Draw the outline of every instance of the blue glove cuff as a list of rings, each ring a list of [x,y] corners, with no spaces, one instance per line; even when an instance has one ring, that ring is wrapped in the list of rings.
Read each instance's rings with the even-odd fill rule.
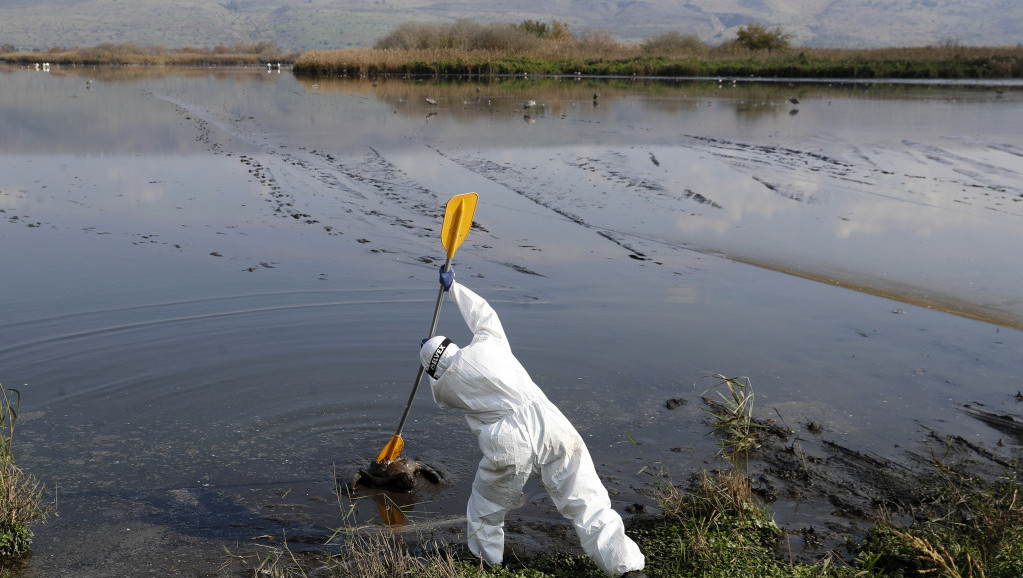
[[[445,271],[443,264],[440,268],[439,278],[445,292],[449,290],[454,279],[454,272],[453,267],[451,270]]]

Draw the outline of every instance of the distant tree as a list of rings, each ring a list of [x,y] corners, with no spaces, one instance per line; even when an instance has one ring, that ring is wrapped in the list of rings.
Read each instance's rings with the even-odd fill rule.
[[[645,54],[668,56],[678,56],[690,54],[699,54],[706,51],[707,45],[697,36],[693,34],[682,34],[676,30],[645,38],[641,46]]]
[[[762,25],[754,23],[738,28],[736,41],[742,46],[752,51],[765,50],[771,51],[789,48],[792,35],[784,32],[780,27],[770,30]]]
[[[622,48],[622,45],[610,31],[605,29],[588,29],[581,34],[577,41],[577,48],[590,57],[599,58],[605,58],[610,57]]]
[[[544,37],[547,33],[547,24],[543,22],[534,20],[526,20],[517,26],[523,31],[538,37]]]
[[[541,29],[537,26],[533,32],[527,32],[522,26],[505,23],[493,23],[483,24],[467,19],[461,19],[449,25],[434,23],[415,23],[411,22],[403,24],[387,35],[377,40],[374,46],[378,49],[397,49],[404,50],[427,49],[499,50],[519,52],[532,48],[542,41],[535,31]],[[547,35],[551,34],[550,29],[545,28]]]
[[[565,40],[570,39],[572,35],[569,30],[569,25],[563,21],[553,20],[552,21],[548,37],[554,40]]]
[[[517,26],[519,29],[528,34],[541,38],[553,40],[563,40],[570,37],[569,28],[567,23],[556,20],[552,20],[550,25],[541,21],[531,20],[526,20]]]
[[[11,44],[6,43],[0,46],[0,53],[12,53],[16,52],[16,47]]]

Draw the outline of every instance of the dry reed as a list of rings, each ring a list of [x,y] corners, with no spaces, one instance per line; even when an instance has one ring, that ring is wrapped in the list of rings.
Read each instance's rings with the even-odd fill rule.
[[[948,46],[857,50],[797,47],[781,50],[752,52],[732,42],[717,46],[702,46],[684,37],[638,44],[619,43],[609,36],[594,33],[556,42],[539,42],[518,50],[445,47],[402,49],[353,48],[302,53],[295,63],[296,74],[316,76],[367,76],[389,74],[446,75],[489,75],[532,74],[618,76],[734,76],[864,78],[1017,78],[1023,76],[1023,46],[985,47]]]

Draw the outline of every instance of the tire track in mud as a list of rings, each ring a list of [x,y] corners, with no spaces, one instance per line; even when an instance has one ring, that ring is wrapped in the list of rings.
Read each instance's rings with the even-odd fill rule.
[[[627,189],[638,189],[656,194],[665,194],[665,188],[660,183],[654,182],[648,177],[625,174],[624,169],[609,166],[611,160],[625,162],[626,156],[616,151],[609,151],[607,155],[611,158],[605,159],[591,156],[577,157],[566,163],[570,166],[593,173],[599,177],[605,182],[623,186]]]
[[[273,212],[276,216],[287,217],[310,225],[320,223],[309,214],[295,209],[295,197],[290,193],[284,191],[282,186],[277,182],[268,168],[253,157],[240,153],[239,158],[241,163],[249,166],[248,172],[263,186],[266,196],[264,200],[274,206]],[[325,227],[328,233],[333,233],[332,228]]]
[[[1023,216],[1023,206],[1012,205],[1023,201],[1023,193],[1018,186],[1023,180],[1023,173],[937,146],[903,140],[903,145],[911,152],[918,153],[925,159],[949,172],[949,177],[929,177],[937,183],[958,185],[964,194],[953,201],[963,204],[970,205],[975,203],[989,210],[1006,213],[1015,216]],[[1004,154],[1015,156],[1023,156],[1020,151],[1011,146],[999,147],[989,145],[988,149]],[[962,175],[963,179],[951,178],[953,174]]]
[[[321,226],[328,234],[341,236],[348,227],[336,221],[340,215],[346,223],[353,219],[377,226],[381,224],[400,227],[419,237],[436,236],[434,228],[413,225],[424,221],[439,222],[443,217],[442,195],[423,186],[391,162],[379,151],[371,147],[361,157],[340,159],[330,152],[302,147],[289,150],[269,143],[253,117],[239,117],[225,121],[204,120],[213,113],[174,103],[196,119],[197,131],[206,131],[211,126],[227,132],[230,136],[258,149],[259,153],[240,157],[260,184],[275,216],[287,217],[301,224]],[[513,184],[527,179],[524,173],[508,168],[514,174],[506,178],[498,176],[506,168],[496,163],[481,166],[462,158],[453,158],[440,150],[434,151],[471,172],[503,186],[579,226],[598,231],[600,237],[623,248],[631,259],[639,261],[653,260],[648,254],[651,250],[640,245],[664,245],[676,250],[683,248],[664,241],[596,225],[567,207],[581,206],[603,209],[599,204],[564,191],[557,203],[527,190],[554,190],[544,170],[535,173],[540,186],[522,187]],[[593,173],[599,181],[612,183],[612,187],[636,192],[636,199],[653,198],[692,204],[693,208],[722,209],[720,205],[706,195],[688,188],[676,187],[677,193],[650,177],[631,174],[624,155],[609,150],[610,159],[577,155],[564,165],[570,168]],[[374,246],[369,252],[402,253],[420,262],[430,264],[440,257],[411,254],[406,243],[396,243],[389,247]],[[334,197],[327,208],[313,198],[329,195]],[[519,272],[540,274],[514,264],[500,263]],[[361,246],[375,242],[364,234],[356,240]],[[485,228],[475,221],[472,228],[485,232]],[[650,153],[650,162],[657,166],[660,162]],[[304,191],[300,197],[293,191]]]
[[[339,159],[331,153],[314,149],[304,153],[302,158],[292,153],[274,153],[264,164],[268,180],[280,191],[279,196],[283,203],[276,206],[273,212],[309,224],[320,224],[329,235],[342,236],[346,230],[361,231],[357,244],[364,245],[371,243],[366,230],[353,224],[353,220],[369,225],[369,230],[376,230],[380,225],[399,228],[423,239],[437,233],[433,227],[420,224],[438,222],[443,218],[442,195],[421,186],[370,146],[360,158]],[[407,252],[405,243],[396,243],[391,247],[375,247],[367,249],[373,253],[403,253],[419,261],[433,263],[432,258]],[[304,191],[300,199],[291,191]],[[304,206],[300,211],[294,208],[299,202]]]
[[[613,223],[623,205],[642,204],[649,214],[698,216],[709,211],[717,212],[726,210],[724,206],[711,197],[710,193],[705,194],[681,183],[661,180],[645,172],[641,175],[632,174],[642,165],[634,158],[615,150],[608,150],[606,156],[589,152],[580,154],[558,153],[569,158],[559,161],[562,167],[588,174],[595,187],[616,198],[617,204],[595,200],[585,187],[562,184],[565,180],[576,182],[586,179],[565,179],[559,168],[548,165],[544,171],[533,170],[535,166],[517,167],[510,163],[498,163],[481,153],[450,155],[441,154],[471,173],[478,175],[584,228],[596,231],[599,236],[625,250],[629,259],[663,265],[666,261],[664,251],[674,252],[681,251],[705,252],[691,247],[687,243],[594,223],[593,218],[605,214]],[[662,162],[652,153],[639,152],[640,156],[658,168]],[[678,274],[693,270],[693,265],[677,263]],[[630,193],[622,198],[621,191]]]
[[[365,222],[374,222],[406,229],[421,237],[428,237],[437,232],[433,227],[414,224],[425,222],[440,222],[443,218],[443,195],[419,184],[413,178],[390,162],[375,148],[368,146],[362,157],[341,161],[332,154],[313,149],[310,153],[320,159],[322,164],[315,169],[321,174],[320,182],[332,193],[341,192],[348,197],[338,200],[345,205],[347,214],[360,213]]]
[[[224,132],[230,137],[257,149],[255,153],[236,155],[262,189],[262,195],[273,216],[290,220],[297,224],[320,227],[327,235],[339,237],[350,231],[361,231],[353,241],[369,253],[404,254],[415,261],[431,264],[440,257],[413,253],[407,242],[393,242],[390,247],[364,247],[374,242],[366,231],[375,230],[381,225],[398,227],[422,238],[436,236],[435,227],[414,224],[439,222],[443,217],[443,195],[420,185],[412,178],[389,161],[377,150],[370,146],[362,156],[351,158],[340,158],[331,152],[299,145],[290,151],[284,144],[267,142],[264,131],[253,117],[240,116],[227,120],[214,120],[214,113],[163,97],[178,108],[179,112],[195,124],[199,141],[210,143],[210,153],[235,156],[212,144],[211,127]],[[472,228],[486,232],[485,228],[474,222]],[[369,226],[360,228],[353,220]]]
[[[591,224],[581,216],[556,205],[538,194],[529,191],[549,191],[559,189],[553,183],[540,181],[533,177],[533,186],[525,186],[531,178],[521,171],[478,156],[474,154],[461,157],[453,157],[439,153],[468,171],[483,177],[523,197],[579,226],[597,231],[598,235],[628,251],[628,255],[632,260],[645,261],[651,259],[643,252],[624,240],[630,235]],[[596,164],[597,159],[585,159],[580,157],[576,161],[576,167],[585,170],[595,170],[590,163]],[[631,187],[638,181],[619,175],[614,176]],[[514,265],[507,265],[517,270],[522,270]],[[557,200],[565,200],[563,196]],[[658,265],[663,263],[655,261]]]
[[[345,196],[334,200],[345,206],[345,215],[370,225],[373,231],[381,225],[396,227],[427,241],[425,246],[436,247],[435,240],[440,231],[433,225],[443,220],[447,195],[424,186],[389,160],[376,148],[367,145],[367,150],[358,158],[340,160],[330,153],[314,150],[308,152],[318,158],[321,181],[332,194],[343,192]],[[402,241],[393,243],[392,247],[374,248],[367,249],[373,253],[402,254],[407,258],[430,266],[443,259],[443,254],[420,254],[409,250],[410,244]],[[490,234],[486,227],[474,220],[470,226],[478,234]],[[517,271],[529,274],[537,274],[520,265],[503,264]],[[375,242],[362,236],[356,242],[365,245]],[[482,249],[490,248],[488,244],[477,239],[476,246]]]
[[[1023,204],[1017,211],[1015,203],[1023,202],[1023,194],[1018,183],[1023,182],[1022,173],[932,145],[903,141],[904,149],[912,163],[920,166],[919,172],[910,170],[896,171],[883,167],[896,161],[874,158],[868,151],[854,149],[859,164],[812,151],[765,145],[755,145],[702,136],[689,136],[696,141],[706,143],[715,156],[737,169],[748,171],[752,179],[780,197],[802,203],[813,203],[824,199],[832,188],[819,186],[814,189],[800,189],[796,183],[803,181],[798,175],[808,172],[852,186],[853,191],[879,196],[902,203],[914,203],[934,208],[953,209],[937,194],[957,186],[964,192],[964,196],[948,200],[965,205],[988,203],[986,209],[1023,217]],[[986,147],[1003,154],[1023,156],[1023,151],[1010,145]],[[899,184],[899,195],[882,192],[884,187]],[[906,182],[920,182],[914,186],[905,186]],[[953,174],[962,175],[962,179],[952,178]]]
[[[662,200],[670,203],[692,201],[706,208],[725,209],[722,205],[710,197],[710,193],[704,194],[685,186],[658,182],[650,174],[636,175],[627,172],[635,169],[626,154],[613,150],[609,150],[606,157],[599,157],[591,155],[578,156],[568,161],[567,166],[589,172],[599,178],[601,182],[610,184],[613,189],[620,187],[635,193],[635,199],[641,199],[647,202],[651,201]],[[660,166],[660,162],[653,153],[648,153],[653,165]]]
[[[755,173],[750,177],[775,194],[783,198],[801,203],[813,203],[819,201],[818,191],[797,189],[792,183],[801,181],[787,174],[807,171],[826,175],[836,179],[869,186],[873,184],[870,174],[856,174],[855,165],[824,154],[791,148],[768,145],[756,145],[703,136],[688,135],[686,137],[707,145],[709,151],[728,165]]]
[[[902,203],[912,203],[935,208],[948,208],[936,203],[925,194],[906,194],[908,187],[902,186],[897,187],[903,194],[885,193],[886,187],[893,186],[889,181],[899,179],[913,179],[926,177],[884,169],[880,163],[863,151],[857,150],[857,157],[862,163],[855,163],[813,151],[768,145],[756,145],[708,137],[689,136],[697,141],[707,143],[712,154],[730,166],[747,173],[751,179],[761,184],[768,190],[782,198],[804,204],[815,204],[825,200],[839,190],[863,193]],[[815,174],[815,179],[809,185],[804,175]],[[827,180],[833,181],[836,186],[826,186]]]

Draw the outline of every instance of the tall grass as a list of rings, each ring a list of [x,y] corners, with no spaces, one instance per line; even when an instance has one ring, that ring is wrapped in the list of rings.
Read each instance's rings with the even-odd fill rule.
[[[994,79],[1023,77],[1023,43],[1012,46],[976,47],[944,42],[938,46],[857,50],[799,47],[769,50],[749,50],[736,39],[717,45],[708,45],[695,36],[672,32],[652,36],[639,43],[620,42],[607,30],[587,30],[573,35],[565,23],[546,24],[528,21],[518,25],[497,23],[483,24],[464,19],[451,24],[406,23],[377,41],[374,47],[311,51],[300,54],[282,54],[273,44],[264,43],[167,50],[161,47],[106,43],[86,48],[55,47],[45,52],[0,52],[0,61],[29,64],[46,62],[68,65],[250,66],[270,62],[294,63],[295,74],[315,77],[393,75],[558,75],[680,77],[750,77],[884,79]]]
[[[318,556],[298,556],[282,541],[277,544],[264,546],[255,563],[248,567],[254,576],[273,578],[346,577],[375,578],[457,578],[468,575],[463,564],[457,563],[452,555],[433,543],[428,556],[420,546],[411,546],[398,536],[383,532],[351,533],[343,552]]]
[[[253,575],[274,578],[344,577],[377,578],[458,578],[475,574],[481,569],[480,562],[457,561],[453,549],[435,539],[417,535],[409,540],[404,532],[391,531],[388,527],[357,524],[357,497],[341,486],[336,486],[336,498],[341,512],[340,524],[325,542],[322,551],[299,554],[292,551],[285,539],[272,536],[262,536],[271,542],[258,546],[255,552],[246,554],[228,553],[231,560]],[[380,513],[393,520],[394,513],[386,513],[381,508]]]
[[[916,515],[917,521],[908,527],[900,527],[884,516],[868,533],[861,547],[860,559],[869,560],[872,567],[885,574],[898,575],[920,574],[954,578],[967,577],[1013,578],[1023,576],[1023,486],[1020,480],[1020,463],[1016,463],[1013,471],[1005,471],[1001,478],[986,481],[970,469],[970,464],[955,469],[934,458],[938,484],[936,494],[920,505]]]
[[[47,62],[51,64],[69,66],[106,65],[167,66],[234,66],[257,65],[268,62],[292,62],[297,55],[285,55],[274,45],[262,42],[253,44],[236,44],[229,46],[218,45],[211,48],[183,48],[170,50],[159,46],[147,46],[128,43],[104,43],[90,47],[78,47],[74,48],[54,47],[44,52],[16,52],[0,53],[0,60],[11,63],[30,64]]]
[[[877,50],[791,49],[769,53],[753,53],[726,47],[709,48],[698,55],[689,50],[660,54],[658,50],[609,45],[599,38],[590,44],[574,43],[568,46],[540,46],[526,51],[470,50],[458,48],[374,49],[363,48],[305,52],[296,59],[294,69],[297,75],[320,76],[358,76],[390,74],[430,75],[514,75],[529,74],[609,76],[695,77],[751,77],[882,79],[887,78],[916,79],[990,79],[1023,77],[1023,47],[971,48],[909,48]]]
[[[703,392],[704,401],[712,418],[712,429],[718,436],[722,455],[735,464],[743,462],[746,455],[760,445],[760,431],[763,426],[752,418],[755,395],[749,377],[729,378],[717,373],[713,378],[717,381]],[[717,394],[716,398],[705,397],[711,390]]]
[[[30,549],[32,534],[28,526],[34,522],[43,520],[52,508],[43,504],[44,489],[41,483],[16,465],[13,450],[14,432],[20,409],[21,394],[19,390],[11,388],[4,388],[0,383],[0,559],[21,557]]]
[[[528,74],[618,76],[726,76],[937,79],[948,78],[1017,78],[1023,76],[1023,45],[1000,47],[973,47],[946,45],[931,47],[857,50],[798,47],[770,50],[750,50],[734,40],[717,46],[707,45],[694,36],[670,33],[650,37],[638,44],[620,42],[607,31],[593,29],[576,35],[566,33],[551,37],[532,35],[521,26],[502,24],[483,25],[463,20],[452,25],[407,23],[379,41],[375,47],[305,52],[295,62],[295,74],[315,76],[349,76],[391,74],[437,75],[475,75]]]

